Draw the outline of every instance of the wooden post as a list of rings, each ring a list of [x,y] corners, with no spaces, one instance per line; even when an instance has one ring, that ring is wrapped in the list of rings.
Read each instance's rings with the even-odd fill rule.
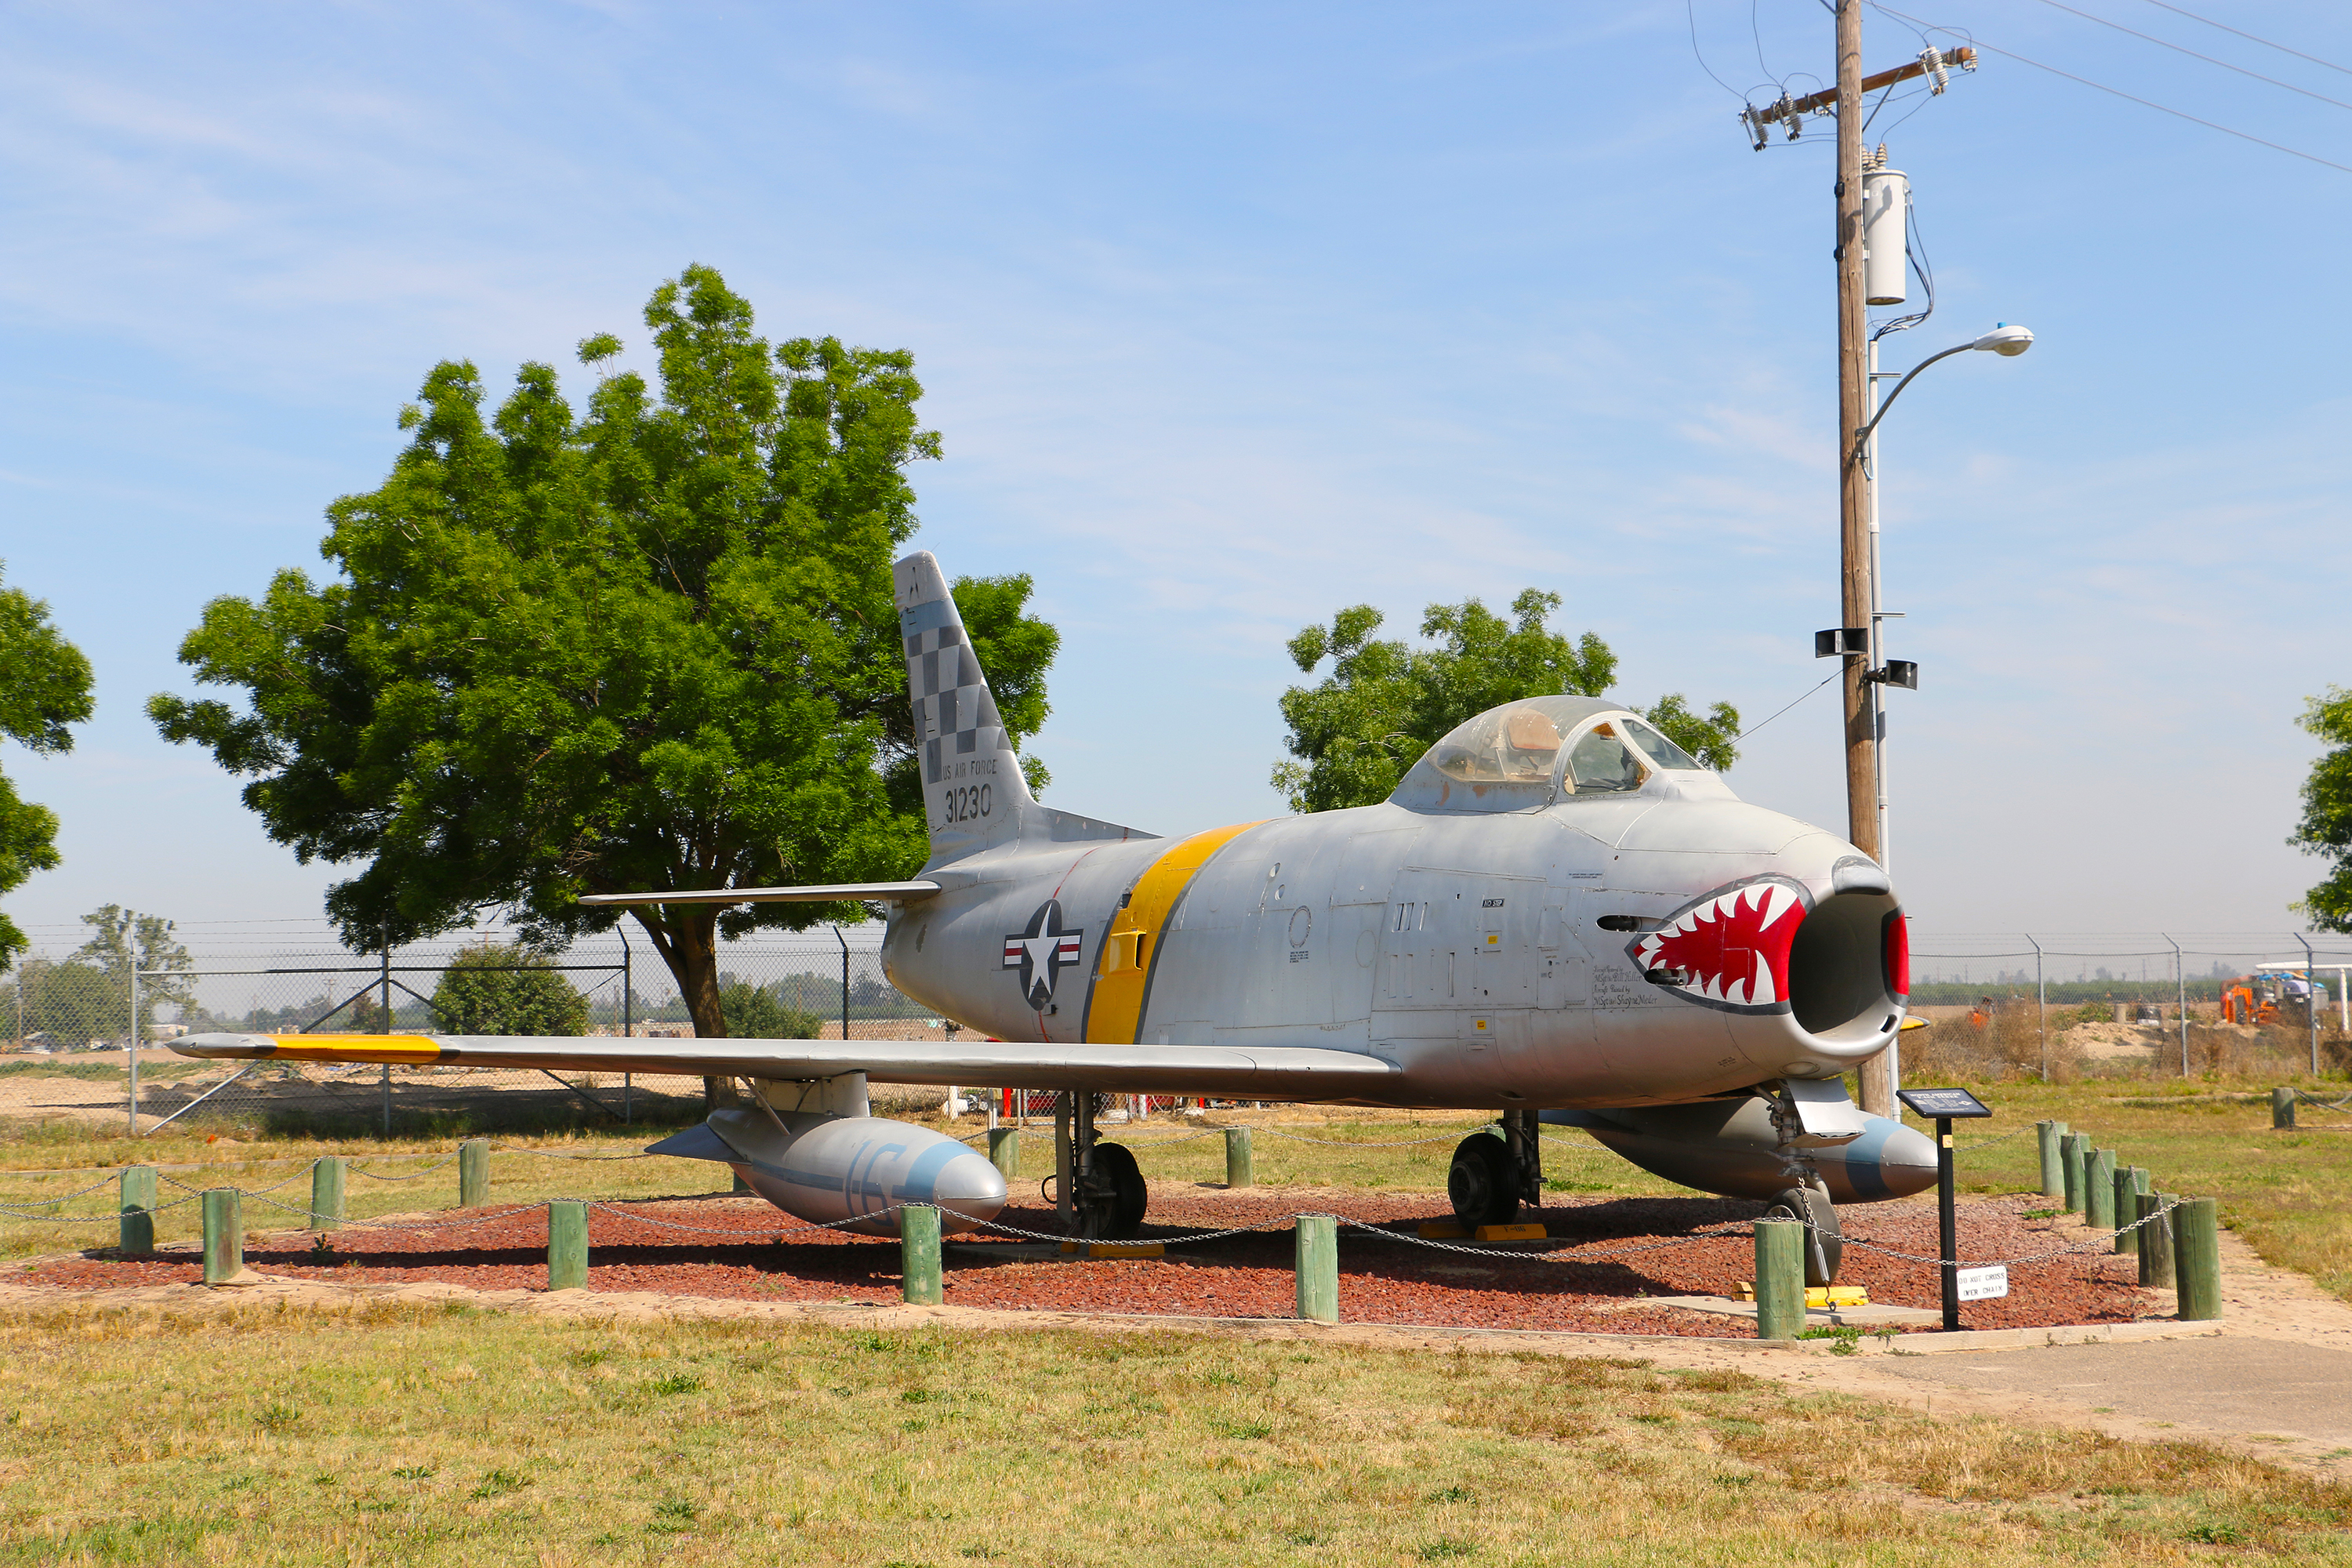
[[[217,1286],[234,1281],[244,1272],[242,1247],[241,1194],[235,1188],[206,1189],[202,1197],[203,1232],[203,1283]]]
[[[340,1228],[345,1215],[346,1189],[346,1167],[343,1156],[321,1156],[313,1166],[310,1218],[307,1227],[313,1232],[325,1233]]]
[[[488,1140],[476,1138],[461,1142],[458,1151],[458,1207],[474,1208],[485,1206],[488,1204],[488,1159],[490,1149]]]
[[[908,1304],[940,1305],[943,1299],[940,1210],[930,1205],[908,1204],[898,1211],[902,1247],[902,1298]]]
[[[2139,1285],[2150,1289],[2171,1288],[2174,1282],[2174,1251],[2171,1216],[2162,1214],[2166,1205],[2173,1200],[2170,1194],[2152,1192],[2139,1195],[2135,1204],[2141,1215],[2157,1216],[2142,1228],[2139,1258]]]
[[[2046,1120],[2036,1124],[2040,1153],[2042,1192],[2044,1196],[2063,1198],[2064,1187],[2062,1141],[2068,1129],[2064,1121]]]
[[[2146,1177],[2143,1168],[2132,1167],[2116,1169],[2113,1178],[2113,1206],[2114,1223],[2117,1230],[2113,1248],[2117,1255],[2137,1253],[2138,1231],[2125,1229],[2137,1219],[2137,1200],[2140,1182]]]
[[[1295,1266],[1297,1316],[1304,1320],[1330,1323],[1339,1322],[1337,1219],[1329,1215],[1302,1215],[1295,1222]]]
[[[583,1289],[586,1286],[589,1258],[586,1204],[578,1200],[556,1200],[549,1203],[549,1290]]]
[[[1755,1289],[1758,1310],[1757,1337],[1769,1340],[1795,1340],[1806,1325],[1805,1275],[1805,1226],[1801,1221],[1763,1219],[1755,1224]]]
[[[2272,1090],[2272,1106],[2273,1126],[2274,1130],[2294,1130],[2295,1123],[2296,1089],[2278,1086]]]
[[[2221,1312],[2217,1203],[2210,1197],[2189,1200],[2174,1211],[2175,1279],[2179,1318],[2183,1321],[2207,1321],[2220,1319]]]
[[[1254,1164],[1250,1129],[1243,1126],[1225,1129],[1226,1184],[1229,1190],[1254,1187]]]
[[[158,1173],[153,1166],[138,1165],[126,1168],[121,1174],[118,1251],[125,1255],[151,1254],[155,1247],[153,1212],[158,1201]]]
[[[2084,1223],[2090,1227],[2113,1230],[2116,1226],[2116,1215],[2114,1201],[2116,1158],[2113,1151],[2100,1149],[2090,1151],[2085,1161],[2084,1195]]]
[[[1021,1131],[1017,1126],[996,1126],[988,1131],[988,1150],[991,1162],[1009,1184],[1018,1177],[1021,1156]]]
[[[2089,1139],[2086,1134],[2069,1132],[2061,1141],[2063,1184],[2063,1206],[2065,1213],[2080,1213],[2084,1210],[2084,1168],[2088,1152]]]

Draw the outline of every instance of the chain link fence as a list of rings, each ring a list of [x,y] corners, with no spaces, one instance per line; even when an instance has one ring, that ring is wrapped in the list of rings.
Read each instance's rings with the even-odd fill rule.
[[[186,1032],[524,1034],[690,1038],[697,1032],[666,967],[646,949],[614,935],[557,954],[528,954],[488,932],[360,957],[322,942],[311,922],[283,922],[310,930],[182,928],[190,943],[168,970],[91,962],[57,944],[38,947],[0,981],[0,1123],[75,1120],[152,1130],[176,1122],[327,1135],[433,1135],[599,1124],[678,1125],[701,1119],[708,1101],[699,1077],[402,1065],[198,1061],[173,1054],[168,1041]],[[746,940],[720,951],[721,1001],[732,1036],[791,1038],[945,1038],[944,1023],[891,987],[880,968],[880,925]],[[882,1089],[877,1100],[937,1102],[937,1091]]]

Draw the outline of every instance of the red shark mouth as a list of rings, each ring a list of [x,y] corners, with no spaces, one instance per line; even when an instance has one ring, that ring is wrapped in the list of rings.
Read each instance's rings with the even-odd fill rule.
[[[1789,957],[1793,941],[1811,907],[1811,899],[1801,885],[1780,877],[1756,879],[1704,897],[1667,920],[1661,929],[1640,935],[1626,951],[1653,983],[1704,1005],[1740,1012],[1776,1012],[1789,1010]]]

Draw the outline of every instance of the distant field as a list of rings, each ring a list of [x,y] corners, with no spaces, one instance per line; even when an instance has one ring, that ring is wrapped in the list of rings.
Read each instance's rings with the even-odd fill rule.
[[[2137,1444],[1983,1421],[1933,1421],[1861,1399],[1800,1393],[1734,1372],[1658,1372],[1641,1361],[1385,1352],[1336,1344],[1237,1342],[1190,1334],[880,1332],[757,1324],[570,1324],[466,1310],[382,1306],[344,1311],[250,1309],[227,1321],[69,1309],[0,1320],[0,1536],[9,1561],[144,1564],[802,1563],[891,1565],[1261,1563],[2003,1564],[2180,1563],[2216,1550],[2334,1562],[2352,1491],[2190,1444]]]

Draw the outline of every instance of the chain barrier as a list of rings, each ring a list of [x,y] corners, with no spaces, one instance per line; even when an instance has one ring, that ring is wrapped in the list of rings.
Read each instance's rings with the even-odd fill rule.
[[[5,1216],[23,1223],[73,1224],[118,1224],[121,1216],[118,1212],[88,1216],[58,1216],[21,1215]],[[161,1204],[142,1212],[150,1214],[162,1213],[200,1201],[202,1194]]]
[[[344,1227],[404,1231],[427,1231],[465,1227],[496,1222],[547,1207],[547,1201],[521,1205],[506,1211],[479,1215],[470,1218],[415,1222],[359,1219],[325,1214],[307,1207],[284,1204],[261,1196],[257,1201],[265,1206],[300,1216],[310,1221],[326,1220]]]
[[[314,1159],[309,1166],[280,1182],[265,1188],[251,1190],[237,1189],[243,1195],[255,1196],[280,1190],[299,1181],[315,1168],[320,1161]],[[158,1174],[161,1181],[184,1192],[200,1194],[208,1189],[190,1185],[159,1170]]]
[[[2114,1240],[2161,1218],[2183,1205],[2178,1202],[2162,1205],[2157,1211],[2128,1225],[2097,1233],[2105,1238],[2061,1247],[2050,1251],[2015,1258],[1955,1262],[1958,1268],[2005,1267],[2034,1263],[2074,1255],[2123,1256],[2113,1252]],[[1794,1216],[1808,1228],[1840,1240],[1843,1245],[1860,1247],[1912,1263],[1941,1268],[1942,1258],[1910,1254],[1816,1224],[1805,1215]]]
[[[1291,1141],[1325,1146],[1367,1149],[1406,1147],[1446,1142],[1497,1127],[1500,1123],[1489,1122],[1478,1126],[1446,1132],[1427,1138],[1376,1142],[1348,1140],[1320,1140],[1286,1132],[1272,1127],[1255,1129]]]
[[[347,1171],[383,1183],[402,1183],[415,1180],[442,1169],[456,1162],[459,1155],[453,1152],[449,1157],[424,1169],[404,1175],[386,1175],[369,1171],[356,1165],[347,1165]]]
[[[2334,1101],[2323,1100],[2309,1091],[2299,1089],[2293,1090],[2297,1103],[2306,1104],[2324,1109],[2340,1110],[2352,1107],[2352,1096]]]
[[[1956,1145],[1955,1153],[1967,1152],[2005,1142],[2037,1131],[2036,1125],[2030,1124],[2003,1134]]]
[[[646,1152],[617,1155],[604,1155],[572,1153],[549,1150],[533,1149],[495,1143],[490,1146],[495,1152],[522,1154],[530,1156],[596,1163],[631,1161],[657,1157]],[[387,1178],[396,1180],[405,1178]]]
[[[12,1217],[37,1217],[18,1211],[55,1206],[108,1185],[113,1177],[109,1174],[88,1186],[52,1199],[0,1202],[0,1218]]]

